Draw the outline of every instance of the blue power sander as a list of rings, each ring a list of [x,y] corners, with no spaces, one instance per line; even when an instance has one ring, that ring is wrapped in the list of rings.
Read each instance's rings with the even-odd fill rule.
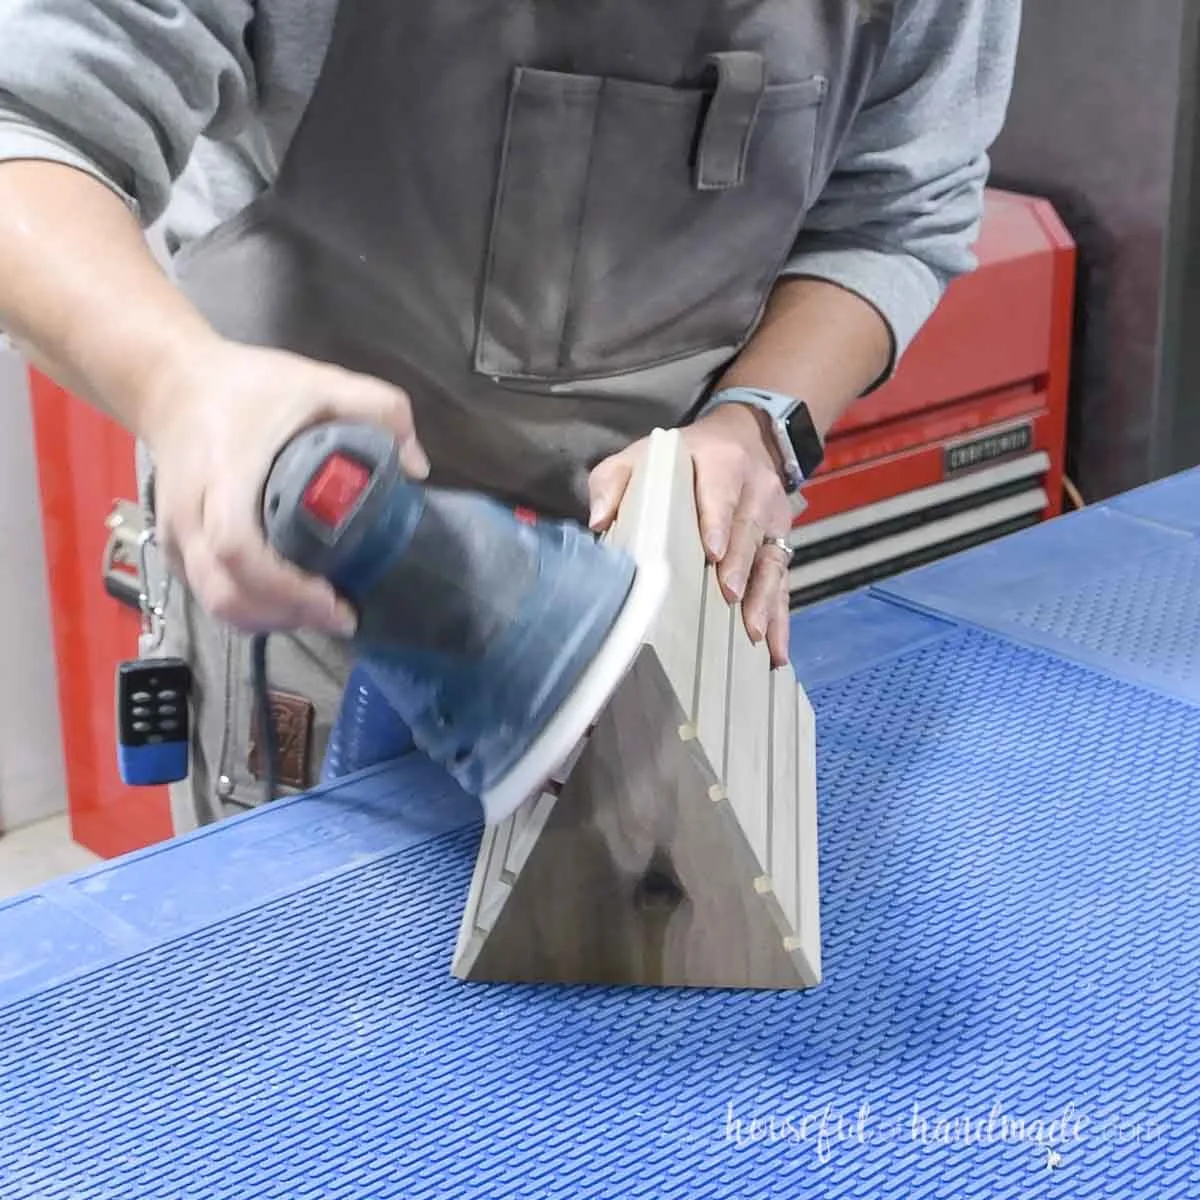
[[[306,572],[325,577],[358,611],[358,627],[352,644],[358,674],[368,676],[420,751],[447,770],[465,791],[480,799],[488,825],[505,819],[569,758],[631,666],[660,609],[668,578],[666,563],[640,563],[572,522],[542,519],[475,493],[424,486],[404,475],[392,435],[373,426],[328,422],[299,433],[275,459],[262,496],[267,541],[279,554]]]

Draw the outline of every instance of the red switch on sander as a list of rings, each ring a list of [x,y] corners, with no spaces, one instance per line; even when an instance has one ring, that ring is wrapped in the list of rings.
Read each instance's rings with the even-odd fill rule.
[[[328,457],[313,477],[304,492],[302,503],[309,513],[333,529],[339,527],[351,514],[370,482],[371,472],[363,463],[336,451]]]

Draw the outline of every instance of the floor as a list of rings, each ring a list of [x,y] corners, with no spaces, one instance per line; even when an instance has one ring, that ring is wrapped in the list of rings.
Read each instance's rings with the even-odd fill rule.
[[[0,836],[0,900],[38,886],[55,877],[81,870],[100,861],[98,857],[71,840],[67,816],[61,815],[16,829]]]

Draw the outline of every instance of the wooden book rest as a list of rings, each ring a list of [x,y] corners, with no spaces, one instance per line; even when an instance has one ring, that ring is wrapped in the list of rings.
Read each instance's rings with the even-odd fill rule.
[[[772,671],[765,644],[754,645],[744,631],[739,606],[727,604],[699,540],[692,463],[677,432],[655,431],[609,537],[640,560],[668,558],[671,587],[657,626],[574,760],[549,787],[483,836],[456,948],[452,972],[467,980],[745,988],[802,988],[821,981],[813,711],[790,666]]]

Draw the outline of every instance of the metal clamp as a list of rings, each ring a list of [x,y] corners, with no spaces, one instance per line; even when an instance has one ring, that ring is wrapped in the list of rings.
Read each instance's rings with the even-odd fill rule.
[[[117,500],[105,522],[109,534],[103,554],[102,574],[105,591],[126,606],[136,610],[140,608],[140,597],[145,588],[144,580],[140,576],[139,540],[145,530],[144,515],[139,505],[130,500]]]
[[[150,565],[150,549],[156,545],[154,528],[149,526],[140,534],[137,544],[137,555],[138,571],[141,587],[138,596],[138,606],[141,614],[142,628],[139,640],[139,652],[144,658],[156,651],[162,643],[165,631],[166,610],[170,594],[170,573],[165,571],[152,571]],[[157,579],[162,581],[161,594],[155,596],[151,581]]]

